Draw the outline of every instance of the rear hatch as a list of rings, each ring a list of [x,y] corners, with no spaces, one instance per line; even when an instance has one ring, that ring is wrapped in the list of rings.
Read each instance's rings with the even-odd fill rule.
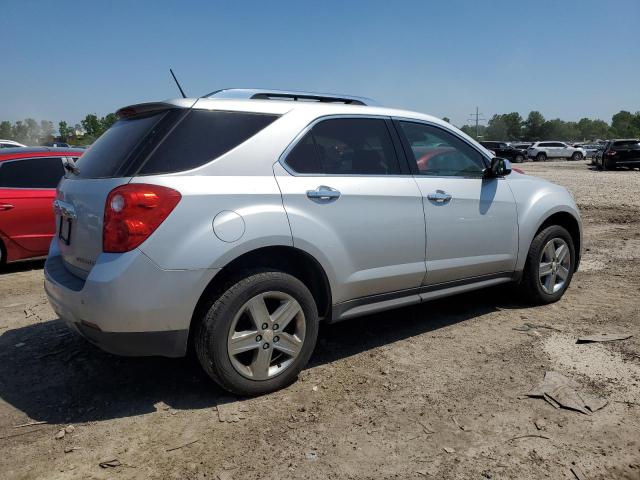
[[[637,140],[625,140],[623,141],[616,141],[613,146],[613,148],[616,152],[615,159],[617,162],[632,161],[640,161],[640,142]]]
[[[85,279],[103,250],[103,233],[105,208],[112,214],[112,206],[106,207],[106,202],[112,189],[130,182],[133,177],[171,173],[194,169],[215,159],[239,145],[263,129],[277,119],[280,115],[240,111],[202,110],[160,103],[156,104],[144,104],[123,109],[118,112],[120,119],[98,139],[65,176],[59,186],[55,203],[57,232],[56,239],[67,271]],[[123,252],[130,249],[113,249],[110,243],[110,251]],[[108,228],[110,242],[115,230]]]
[[[85,279],[102,250],[103,221],[106,198],[111,190],[129,182],[139,163],[168,131],[175,122],[180,113],[180,109],[170,108],[163,104],[149,105],[141,111],[129,111],[98,139],[77,163],[76,173],[68,171],[59,185],[56,200],[56,239],[65,265],[70,272]]]

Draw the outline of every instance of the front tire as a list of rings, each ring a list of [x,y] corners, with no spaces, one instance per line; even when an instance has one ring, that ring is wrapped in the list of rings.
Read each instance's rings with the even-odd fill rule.
[[[524,156],[522,155],[516,155],[515,160],[514,158],[515,163],[522,163],[524,160]]]
[[[195,350],[200,363],[209,376],[223,388],[238,395],[255,396],[278,390],[292,383],[310,358],[316,343],[318,331],[318,317],[316,304],[308,288],[298,279],[286,273],[277,271],[250,273],[211,301],[209,308],[205,310],[195,333]]]
[[[523,294],[533,304],[541,305],[556,302],[563,296],[571,281],[575,267],[576,255],[573,240],[567,230],[560,226],[554,225],[546,228],[537,234],[531,244],[527,258],[520,286]]]

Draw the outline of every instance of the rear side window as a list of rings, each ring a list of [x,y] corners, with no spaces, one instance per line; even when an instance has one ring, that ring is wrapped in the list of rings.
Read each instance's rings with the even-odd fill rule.
[[[400,173],[400,168],[391,137],[385,121],[381,119],[360,118],[340,118],[321,121],[313,127],[288,155],[286,162],[289,167],[298,173],[307,174],[361,175],[391,175]]]
[[[242,112],[208,111],[203,110],[192,110],[187,115],[158,147],[149,159],[144,163],[139,171],[140,174],[155,174],[189,170],[200,166],[219,157],[247,140],[277,119],[277,115]]]
[[[637,140],[627,140],[623,141],[618,141],[614,142],[614,148],[619,149],[631,149],[636,150],[640,149],[640,142]]]
[[[36,158],[11,161],[0,163],[0,187],[9,188],[55,188],[64,173],[64,169],[60,157],[46,157],[44,158]]]

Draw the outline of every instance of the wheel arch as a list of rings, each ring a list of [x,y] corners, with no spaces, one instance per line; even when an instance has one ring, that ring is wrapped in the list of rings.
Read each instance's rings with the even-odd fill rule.
[[[547,216],[540,224],[536,230],[533,238],[541,231],[550,226],[557,225],[566,229],[570,234],[573,241],[576,254],[576,261],[574,271],[577,271],[580,263],[581,255],[581,247],[582,240],[580,223],[574,215],[567,211],[558,211]]]
[[[248,270],[272,269],[288,273],[302,281],[309,289],[317,305],[319,319],[330,318],[332,301],[331,289],[328,277],[320,262],[307,252],[292,246],[281,245],[262,247],[243,253],[226,264],[209,282],[200,296],[193,313],[190,325],[190,344],[192,334],[195,330],[194,326],[200,321],[205,310],[209,307],[211,299],[239,280]]]

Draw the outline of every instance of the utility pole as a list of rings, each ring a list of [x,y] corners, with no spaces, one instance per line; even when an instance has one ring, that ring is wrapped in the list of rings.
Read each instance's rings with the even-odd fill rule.
[[[479,111],[478,107],[476,107],[476,109],[475,113],[470,114],[471,118],[467,119],[470,121],[475,121],[476,139],[478,139],[479,135],[479,121],[484,121],[485,119]]]

